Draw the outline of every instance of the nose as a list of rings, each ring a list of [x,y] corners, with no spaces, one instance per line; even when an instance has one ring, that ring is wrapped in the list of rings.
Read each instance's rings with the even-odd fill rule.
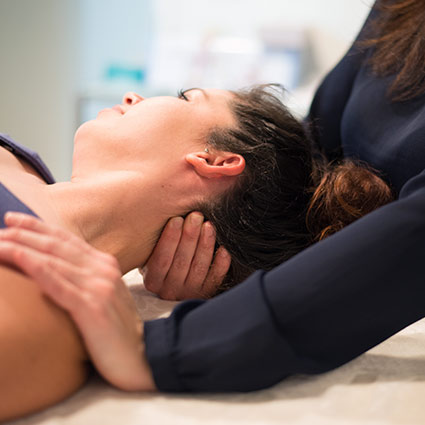
[[[126,105],[132,106],[144,100],[144,98],[137,94],[133,92],[128,92],[123,96],[122,103]]]

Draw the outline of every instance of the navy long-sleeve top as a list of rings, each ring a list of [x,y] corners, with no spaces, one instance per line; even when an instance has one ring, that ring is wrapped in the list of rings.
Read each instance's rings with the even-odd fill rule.
[[[316,93],[309,116],[314,124],[316,140],[330,158],[341,156],[363,160],[380,170],[397,195],[397,200],[369,214],[337,233],[307,249],[270,272],[258,271],[237,287],[211,300],[205,301],[197,300],[182,302],[168,318],[145,323],[146,352],[158,389],[168,391],[251,391],[272,385],[291,374],[324,372],[349,361],[425,315],[425,95],[403,103],[391,103],[386,94],[390,78],[378,78],[371,73],[365,60],[370,52],[360,50],[355,43],[348,53],[326,78]]]

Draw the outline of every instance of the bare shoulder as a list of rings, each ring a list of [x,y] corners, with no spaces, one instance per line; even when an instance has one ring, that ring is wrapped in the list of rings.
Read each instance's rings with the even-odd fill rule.
[[[86,379],[86,355],[82,341],[76,328],[67,313],[56,306],[42,294],[35,283],[22,274],[4,265],[0,265],[0,422],[5,419],[15,417],[41,409],[62,400],[81,386]]]

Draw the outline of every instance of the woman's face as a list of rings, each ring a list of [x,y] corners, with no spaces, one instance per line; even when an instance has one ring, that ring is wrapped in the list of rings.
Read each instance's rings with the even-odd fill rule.
[[[164,96],[145,99],[134,93],[127,93],[119,105],[100,111],[96,119],[83,124],[77,131],[75,138],[73,175],[99,172],[104,169],[138,170],[166,164],[169,169],[173,163],[192,151],[204,150],[208,131],[215,127],[230,127],[236,125],[229,105],[232,95],[229,91],[213,89],[192,89],[185,92],[183,96]]]

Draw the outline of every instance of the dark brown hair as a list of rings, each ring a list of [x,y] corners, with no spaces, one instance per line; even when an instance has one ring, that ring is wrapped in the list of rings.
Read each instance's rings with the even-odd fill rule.
[[[317,242],[336,232],[357,219],[392,200],[393,196],[389,187],[369,166],[351,161],[344,161],[343,163],[333,166],[329,165],[323,173],[321,180],[312,197],[307,211],[306,222],[308,228]]]
[[[242,155],[246,162],[246,168],[233,187],[219,199],[203,202],[195,207],[216,227],[217,244],[225,247],[232,256],[231,268],[221,290],[240,282],[257,269],[271,270],[316,241],[335,232],[356,219],[391,200],[391,193],[387,185],[369,169],[348,162],[335,166],[329,165],[321,156],[313,155],[313,146],[305,132],[302,123],[296,120],[280,100],[284,91],[279,85],[262,85],[234,93],[234,99],[230,105],[238,124],[237,128],[215,129],[210,133],[207,144],[209,148],[234,152]]]
[[[404,101],[412,99],[425,93],[425,0],[379,0],[375,6],[378,10],[377,18],[371,21],[367,30],[369,35],[366,40],[359,42],[359,46],[363,48],[374,48],[369,61],[373,72],[377,75],[384,77],[394,75],[394,78],[389,87],[388,94],[392,101]]]

